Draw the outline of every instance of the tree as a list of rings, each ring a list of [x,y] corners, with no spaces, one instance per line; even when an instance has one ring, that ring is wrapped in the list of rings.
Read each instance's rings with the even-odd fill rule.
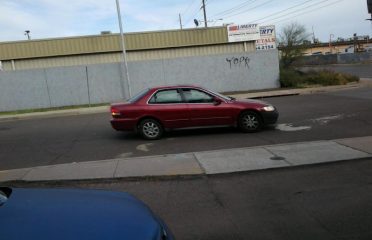
[[[308,40],[310,36],[307,32],[305,26],[297,23],[291,23],[284,27],[279,35],[279,41],[281,46],[281,63],[282,67],[287,68],[294,62],[297,58],[302,56],[304,51],[307,47],[307,44],[305,44]]]

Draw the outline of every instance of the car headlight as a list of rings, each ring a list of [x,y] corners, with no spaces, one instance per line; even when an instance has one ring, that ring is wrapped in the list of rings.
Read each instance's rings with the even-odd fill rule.
[[[268,111],[269,112],[270,111],[274,111],[275,109],[273,106],[269,105],[270,106],[266,106],[262,108],[264,111]]]

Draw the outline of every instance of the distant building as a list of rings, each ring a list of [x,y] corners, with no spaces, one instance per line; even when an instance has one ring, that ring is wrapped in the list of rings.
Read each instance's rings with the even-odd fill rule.
[[[346,39],[346,40],[342,38],[338,38],[337,41],[324,43],[317,43],[309,45],[308,44],[309,47],[305,50],[304,55],[335,54],[344,54],[358,52],[362,52],[371,51],[372,42],[369,38],[369,36],[357,36],[355,39],[353,38]]]

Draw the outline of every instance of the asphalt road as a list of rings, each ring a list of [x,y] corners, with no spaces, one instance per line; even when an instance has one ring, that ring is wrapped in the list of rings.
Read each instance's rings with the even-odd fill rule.
[[[281,169],[235,174],[163,180],[131,181],[81,182],[16,184],[22,187],[45,187],[84,188],[103,189],[130,192],[148,204],[152,210],[164,219],[179,240],[241,240],[249,239],[256,240],[352,240],[372,240],[372,159],[286,169]]]
[[[281,97],[265,99],[278,107],[280,114],[279,124],[277,128],[270,128],[258,133],[244,134],[235,129],[229,128],[188,130],[169,132],[163,139],[156,141],[147,141],[142,139],[134,133],[124,133],[114,131],[109,124],[109,113],[40,119],[0,122],[0,170],[55,164],[110,159],[120,157],[129,157],[178,153],[254,146],[305,141],[322,140],[366,136],[372,135],[372,88],[359,88],[346,91],[321,94]]]

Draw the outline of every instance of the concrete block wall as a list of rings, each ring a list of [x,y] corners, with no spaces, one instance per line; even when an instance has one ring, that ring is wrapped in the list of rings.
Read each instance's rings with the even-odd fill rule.
[[[121,80],[122,73],[120,64],[102,64],[98,65],[91,65],[87,66],[87,75],[89,92],[89,102],[92,104],[106,103],[116,101],[122,99],[123,95],[122,90],[124,86],[121,86],[125,83]]]
[[[126,77],[122,78],[122,67],[120,63],[109,63],[96,65],[52,68],[9,72],[0,72],[0,112],[27,109],[103,103],[119,101],[127,97],[127,84]],[[279,62],[277,50],[249,53],[241,53],[207,56],[133,62],[128,62],[131,90],[133,95],[145,88],[162,85],[190,84],[203,86],[221,92],[266,89],[279,87]]]
[[[185,84],[189,84],[200,85],[220,92],[237,91],[266,89],[279,87],[279,65],[278,52],[274,50],[260,52],[231,54],[196,57],[189,57],[173,59],[158,60],[142,62],[130,62],[128,67],[132,88],[132,92],[138,92],[147,87],[162,85]]]
[[[27,70],[29,71],[6,72],[0,72],[0,111],[10,111],[22,109],[43,108],[47,108],[51,106],[46,83],[46,75],[44,70]]]
[[[368,63],[372,62],[372,52],[363,52],[359,53],[355,53],[339,54],[321,55],[305,56],[296,61],[295,64],[296,65],[300,66],[305,65],[320,65],[341,64],[366,63]]]
[[[372,62],[372,52],[360,52],[362,53],[346,54],[341,54],[337,55],[337,63],[340,64],[344,64],[359,63]]]

